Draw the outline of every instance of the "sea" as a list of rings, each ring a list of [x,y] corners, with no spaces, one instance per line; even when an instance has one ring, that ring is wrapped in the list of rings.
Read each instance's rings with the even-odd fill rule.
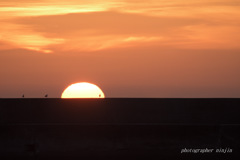
[[[115,98],[93,99],[71,99],[49,98],[24,98],[18,99],[10,98],[0,99],[0,159],[58,159],[105,159],[123,160],[128,159],[156,159],[156,160],[169,159],[240,159],[240,99],[236,98]]]

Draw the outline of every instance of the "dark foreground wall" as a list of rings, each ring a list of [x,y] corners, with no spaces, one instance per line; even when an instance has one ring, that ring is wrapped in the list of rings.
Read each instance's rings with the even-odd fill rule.
[[[0,99],[0,159],[22,158],[27,159],[94,159],[98,158],[113,159],[177,159],[181,158],[185,159],[203,157],[205,159],[236,159],[240,158],[240,111],[240,99],[63,99]]]

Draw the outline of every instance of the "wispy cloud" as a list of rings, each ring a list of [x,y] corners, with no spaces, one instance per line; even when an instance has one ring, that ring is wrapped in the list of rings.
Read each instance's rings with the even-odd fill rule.
[[[22,1],[19,3],[18,1],[14,1],[0,2],[0,18],[4,18],[28,16],[34,16],[55,15],[59,15],[73,13],[81,13],[96,12],[109,10],[116,7],[121,5],[123,3],[109,0],[104,2],[100,1],[82,1],[78,2],[70,0],[66,1],[61,1],[50,0],[46,1],[42,0],[42,1],[35,2],[37,1]]]
[[[45,47],[51,44],[58,44],[63,42],[64,41],[63,39],[55,38],[47,38],[43,36],[39,33],[34,31],[23,25],[19,25],[8,23],[0,23],[0,40],[4,42],[9,45],[9,48],[23,48],[33,50],[40,51],[44,53],[50,53],[53,51],[46,49],[45,48]],[[1,47],[0,45],[0,49],[5,49],[6,47],[7,46]]]
[[[85,0],[77,2],[73,0],[64,1],[48,0],[42,0],[37,2],[32,0],[28,0],[21,2],[14,0],[0,2],[0,39],[5,45],[0,46],[0,48],[6,48],[6,46],[34,50],[46,53],[57,52],[61,50],[90,51],[103,50],[109,48],[114,48],[143,45],[150,45],[167,46],[175,48],[189,48],[193,49],[216,48],[240,48],[239,44],[237,43],[240,39],[239,33],[240,27],[240,3],[236,0],[227,1],[221,0],[214,0],[210,2],[207,0],[197,0],[186,2],[179,0],[170,1],[162,0],[151,0],[147,2],[140,0],[131,1],[123,0],[108,0],[103,2],[98,0],[89,1]]]

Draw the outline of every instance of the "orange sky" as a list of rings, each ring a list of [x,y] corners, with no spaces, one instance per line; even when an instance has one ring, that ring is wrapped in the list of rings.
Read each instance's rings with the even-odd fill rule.
[[[64,88],[74,82],[85,81],[97,84],[105,93],[106,97],[236,97],[240,97],[240,6],[239,0],[194,0],[190,2],[179,0],[168,1],[164,0],[152,0],[148,1],[138,0],[107,0],[103,1],[97,0],[69,0],[60,2],[56,0],[21,0],[0,0],[0,83],[0,98],[20,97],[23,93],[28,97],[43,97],[46,92],[51,97],[59,97]]]

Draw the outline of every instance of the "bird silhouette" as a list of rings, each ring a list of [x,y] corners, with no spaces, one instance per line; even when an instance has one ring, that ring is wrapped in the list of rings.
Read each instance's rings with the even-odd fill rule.
[[[48,95],[48,94],[46,94],[45,96],[47,99]]]
[[[24,94],[23,93],[22,98],[24,98]]]

